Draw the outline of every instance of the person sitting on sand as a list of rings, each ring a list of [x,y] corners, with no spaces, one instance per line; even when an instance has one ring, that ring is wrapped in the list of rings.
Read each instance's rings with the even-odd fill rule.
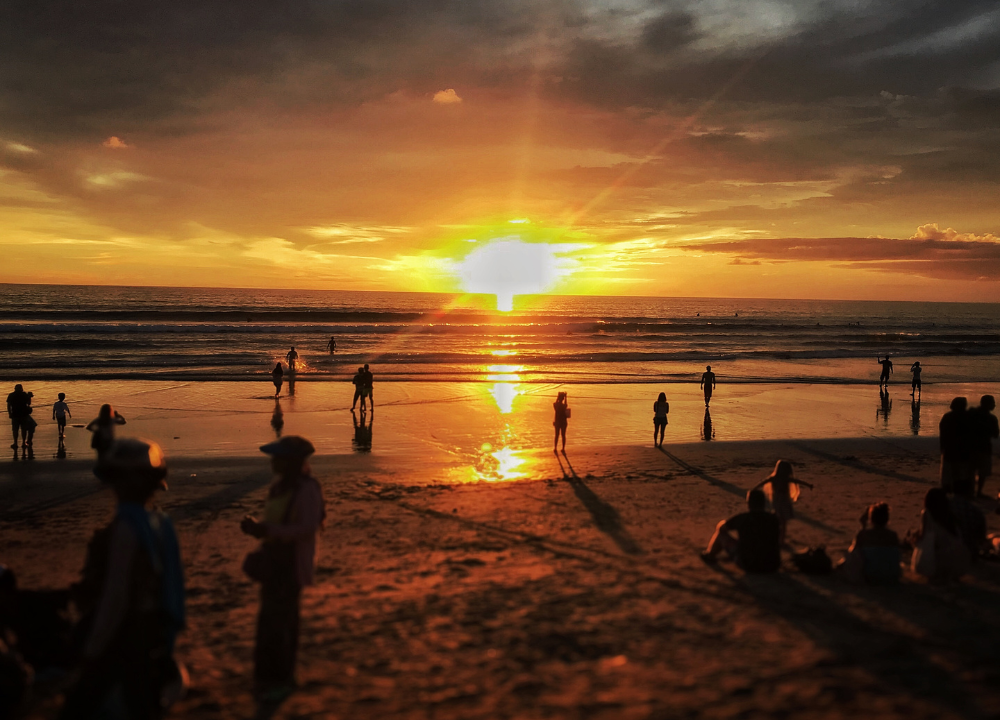
[[[941,488],[930,488],[925,495],[924,508],[921,514],[921,528],[907,538],[915,548],[911,558],[911,567],[914,572],[924,576],[936,584],[958,579],[969,571],[971,564],[971,557],[968,549],[959,534],[958,524],[946,493]]]
[[[289,368],[289,373],[296,373],[296,362],[298,358],[298,354],[293,346],[291,347],[285,358]]]
[[[273,384],[275,388],[275,397],[279,397],[283,383],[283,378],[284,372],[281,363],[277,362],[274,368],[271,372]]]
[[[170,518],[149,506],[157,490],[165,488],[167,465],[158,444],[133,438],[113,441],[94,469],[95,475],[115,492],[117,510],[113,521],[91,539],[81,581],[71,589],[75,603],[89,620],[79,677],[69,692],[60,717],[67,719],[104,717],[102,710],[112,695],[119,695],[124,717],[142,719],[159,718],[168,687],[184,683],[173,658],[175,638],[185,624],[183,575],[178,540]]]
[[[809,483],[795,479],[793,475],[793,468],[791,462],[784,460],[778,460],[772,473],[766,478],[755,485],[753,489],[765,488],[766,496],[770,501],[780,524],[780,543],[785,544],[788,521],[794,517],[793,503],[797,501],[801,491],[799,486],[805,486],[812,490],[814,486]]]
[[[73,418],[67,403],[65,402],[66,394],[60,392],[58,395],[58,401],[53,405],[52,414],[53,419],[57,421],[58,432],[60,441],[65,437],[65,432],[67,417]]]
[[[947,493],[953,493],[955,481],[967,476],[971,477],[970,439],[968,426],[967,401],[966,397],[955,397],[950,404],[950,410],[942,416],[939,425],[939,444],[941,452],[940,481],[942,489]]]
[[[301,590],[313,583],[316,534],[321,529],[325,516],[324,501],[320,485],[311,475],[307,460],[315,451],[309,440],[296,436],[287,436],[279,440],[262,446],[260,450],[271,457],[271,467],[277,478],[268,491],[262,522],[248,515],[240,524],[243,533],[262,540],[261,548],[248,556],[243,568],[252,579],[261,583],[260,604],[254,653],[254,688],[260,700],[279,701],[293,690],[298,641]]]
[[[100,408],[98,417],[91,421],[85,428],[92,433],[91,448],[97,451],[99,461],[114,441],[114,426],[127,424],[125,418],[121,415],[109,404],[104,404]]]
[[[997,407],[993,395],[985,395],[981,397],[979,406],[969,411],[968,418],[969,422],[972,468],[977,478],[976,494],[980,497],[984,497],[983,489],[987,480],[992,473],[992,441],[1000,436],[1000,424],[997,417],[991,412]]]
[[[654,412],[654,446],[662,446],[665,429],[668,422],[669,404],[667,401],[665,393],[661,392],[653,406]],[[659,433],[659,441],[656,440]]]
[[[557,396],[557,400],[553,403],[555,414],[553,425],[555,429],[554,444],[554,452],[556,452],[561,434],[562,439],[562,451],[565,452],[566,438],[566,433],[570,412],[568,406],[568,397],[566,392],[559,392]]]
[[[868,507],[860,519],[862,528],[856,535],[844,559],[838,566],[845,579],[851,582],[875,585],[893,584],[898,583],[901,575],[901,555],[898,535],[887,527],[890,513],[890,509],[887,503],[881,502]]]
[[[748,492],[746,499],[748,512],[741,513],[719,523],[709,543],[707,550],[701,553],[701,558],[706,562],[711,564],[716,562],[719,553],[725,551],[736,563],[738,567],[749,573],[768,573],[777,571],[781,564],[780,541],[780,523],[776,516],[766,510],[766,496],[760,489],[754,489]],[[736,532],[738,537],[734,538],[731,532]]]

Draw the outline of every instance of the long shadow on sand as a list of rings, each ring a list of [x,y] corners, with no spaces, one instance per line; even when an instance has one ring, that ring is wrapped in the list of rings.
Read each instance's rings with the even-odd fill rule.
[[[165,507],[172,519],[178,522],[192,519],[206,513],[212,513],[217,514],[231,504],[256,490],[265,486],[271,481],[273,476],[268,472],[260,472],[249,476],[243,480],[224,487],[215,492],[175,505]]]
[[[610,537],[625,554],[638,554],[643,551],[622,524],[620,516],[615,508],[598,497],[578,476],[564,451],[562,455],[556,455],[564,478],[573,489],[576,496],[590,513],[596,527]]]
[[[779,574],[770,576],[746,576],[746,586],[759,604],[777,617],[794,625],[816,643],[830,651],[835,657],[823,663],[824,683],[839,693],[851,695],[859,690],[850,674],[851,669],[860,668],[878,680],[878,685],[863,689],[877,693],[881,684],[901,691],[914,698],[935,703],[967,717],[981,717],[983,713],[967,687],[938,660],[943,643],[959,650],[951,639],[938,637],[920,638],[862,619],[841,604],[794,576]],[[893,590],[897,593],[907,593],[910,589],[905,585]],[[844,688],[836,687],[842,671]],[[942,604],[935,612],[948,612],[948,608]],[[974,666],[977,662],[970,658],[965,662]],[[895,612],[897,604],[885,606]]]
[[[788,442],[791,446],[804,452],[859,471],[906,482],[928,485],[935,485],[935,482],[890,470],[886,470],[860,461],[855,458],[844,458],[809,446],[800,442]]]

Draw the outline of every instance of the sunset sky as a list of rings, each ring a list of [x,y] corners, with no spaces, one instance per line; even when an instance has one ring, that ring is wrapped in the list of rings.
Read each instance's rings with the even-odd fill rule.
[[[30,282],[447,291],[468,289],[469,254],[492,242],[546,243],[553,292],[634,295],[1000,301],[1000,5],[994,1],[932,2],[781,0],[551,0],[424,0],[92,2],[8,0],[0,9],[0,282]]]

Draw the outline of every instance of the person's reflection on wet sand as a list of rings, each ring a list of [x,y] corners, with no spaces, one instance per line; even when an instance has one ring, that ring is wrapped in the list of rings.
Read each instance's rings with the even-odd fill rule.
[[[369,417],[363,410],[360,416],[360,424],[358,419],[358,415],[352,409],[352,415],[354,426],[354,436],[352,439],[352,449],[357,452],[370,452],[372,448],[373,434],[373,412]]]
[[[911,401],[911,409],[910,428],[913,435],[919,435],[920,429],[920,400],[914,397]]]
[[[295,389],[296,375],[291,373],[288,378],[288,393],[290,397],[294,397],[295,393]]]
[[[713,428],[709,407],[706,407],[704,416],[702,432],[702,440],[707,441],[712,441],[715,437],[715,432]]]
[[[65,441],[64,437],[60,436],[58,442],[56,457],[58,459],[64,459],[67,457],[67,453],[65,445]]]
[[[275,397],[275,406],[270,423],[277,436],[280,440],[283,427],[284,426],[283,413],[279,400]]]
[[[889,417],[892,407],[892,402],[889,396],[888,388],[883,388],[885,389],[880,388],[880,406],[876,411],[876,419],[882,416],[884,425],[888,427]]]

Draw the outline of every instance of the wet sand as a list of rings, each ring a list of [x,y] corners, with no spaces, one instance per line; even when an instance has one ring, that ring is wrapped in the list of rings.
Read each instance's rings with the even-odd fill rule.
[[[794,545],[825,544],[835,556],[849,544],[863,506],[882,498],[892,503],[892,526],[901,533],[916,525],[922,496],[937,478],[936,438],[911,437],[669,444],[661,450],[635,444],[580,446],[571,439],[566,458],[541,450],[524,451],[525,480],[456,484],[449,455],[355,454],[319,456],[314,465],[328,499],[329,521],[319,545],[317,585],[305,593],[298,691],[280,707],[263,709],[273,717],[466,718],[996,717],[1000,712],[1000,566],[982,563],[962,585],[933,588],[908,573],[901,588],[854,588],[833,577],[806,577],[788,567],[776,577],[746,577],[727,562],[711,569],[697,558],[717,520],[742,510],[744,491],[768,473],[777,457],[792,459],[800,476],[818,487],[804,495],[788,533]],[[263,457],[175,459],[163,505],[178,522],[188,580],[190,625],[177,651],[194,672],[193,692],[173,713],[175,717],[248,718],[258,712],[248,691],[256,593],[240,571],[241,558],[254,544],[236,529],[243,514],[259,511],[269,478]],[[110,499],[89,477],[89,460],[0,464],[0,560],[17,569],[26,587],[61,587],[72,580],[82,564],[85,540],[110,513]],[[51,717],[55,701],[40,699],[32,717]],[[990,530],[1000,529],[988,502]]]

